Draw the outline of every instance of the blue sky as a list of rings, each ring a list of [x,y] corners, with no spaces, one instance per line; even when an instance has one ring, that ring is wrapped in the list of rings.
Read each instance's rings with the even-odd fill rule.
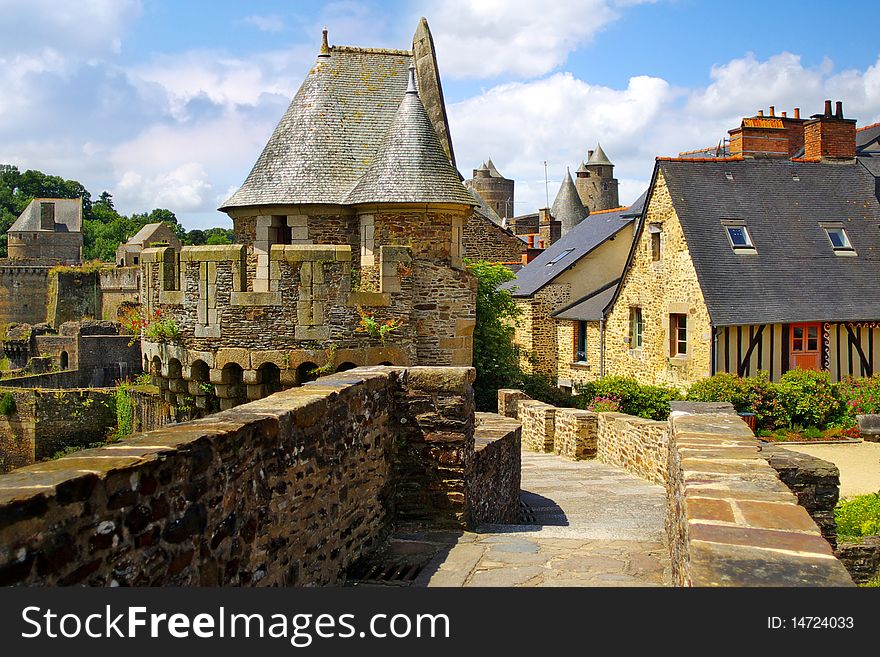
[[[806,115],[820,110],[823,98],[843,99],[846,113],[863,124],[880,121],[880,42],[870,36],[880,11],[872,2],[722,2],[702,0],[587,0],[544,2],[517,0],[424,0],[416,2],[362,2],[90,0],[62,4],[54,0],[0,0],[0,161],[81,180],[95,195],[109,189],[124,213],[167,206],[190,228],[230,224],[215,209],[244,179],[315,57],[323,24],[329,28],[331,43],[407,48],[419,16],[428,17],[435,39],[459,168],[466,175],[489,155],[504,174],[517,180],[517,214],[544,205],[543,161],[548,161],[552,197],[567,167],[575,168],[598,141],[616,164],[623,203],[633,200],[647,184],[655,157],[716,143],[743,117],[774,104],[779,111],[799,106]]]

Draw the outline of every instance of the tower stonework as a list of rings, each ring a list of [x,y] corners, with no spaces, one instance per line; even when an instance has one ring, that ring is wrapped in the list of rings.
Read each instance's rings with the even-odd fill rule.
[[[592,212],[611,209],[619,207],[618,181],[614,176],[614,165],[608,158],[601,146],[597,145],[596,149],[588,151],[588,160],[577,169],[576,188],[583,204]]]
[[[469,187],[473,188],[497,214],[500,218],[507,218],[514,216],[514,194],[515,184],[514,180],[505,178],[497,169],[490,158],[478,168],[473,170],[473,178],[465,183]]]
[[[176,323],[174,335],[143,335],[144,364],[171,405],[194,397],[195,408],[206,408],[216,396],[222,410],[313,379],[319,375],[365,365],[470,366],[475,322],[476,278],[464,268],[464,232],[477,204],[450,160],[452,149],[443,126],[439,79],[424,84],[433,113],[423,105],[416,82],[418,52],[328,45],[326,30],[319,56],[242,186],[219,208],[233,218],[234,245],[144,249],[142,253],[141,297],[145,317],[161,316]],[[422,52],[432,52],[427,26],[420,26]],[[421,74],[437,77],[436,67],[428,66]]]

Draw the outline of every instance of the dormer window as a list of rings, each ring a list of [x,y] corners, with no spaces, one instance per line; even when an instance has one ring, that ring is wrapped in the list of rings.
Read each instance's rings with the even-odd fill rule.
[[[754,251],[755,247],[748,229],[744,223],[740,221],[725,221],[723,226],[725,230],[730,244],[734,251]]]
[[[559,262],[575,250],[573,249],[568,249],[557,255],[544,266],[550,266],[555,264]]]
[[[844,228],[842,227],[824,226],[824,229],[833,247],[834,251],[852,251],[853,249]]]

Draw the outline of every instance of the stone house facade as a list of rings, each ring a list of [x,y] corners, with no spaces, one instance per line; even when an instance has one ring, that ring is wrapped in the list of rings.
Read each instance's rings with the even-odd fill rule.
[[[590,309],[584,316],[582,304],[595,305],[595,298],[609,299],[609,291],[617,282],[629,253],[635,221],[642,209],[638,202],[629,208],[591,214],[572,226],[566,235],[552,245],[517,273],[517,278],[504,286],[512,292],[520,313],[515,332],[515,341],[520,354],[520,364],[524,371],[544,374],[560,386],[569,388],[599,376],[599,316]]]
[[[604,310],[604,372],[632,376],[645,383],[663,383],[684,387],[719,371],[748,376],[764,370],[773,381],[794,367],[829,371],[833,380],[872,375],[880,364],[880,350],[873,347],[880,338],[880,293],[876,284],[880,269],[873,255],[880,250],[880,197],[880,159],[856,151],[856,121],[844,118],[840,102],[833,114],[828,100],[825,112],[806,119],[758,115],[744,119],[741,127],[731,131],[731,155],[699,158],[658,158],[646,206],[622,279],[613,299]]]
[[[157,326],[172,318],[177,335],[146,334],[142,342],[145,364],[170,403],[188,395],[201,405],[212,385],[223,409],[310,380],[319,374],[366,365],[471,365],[477,280],[463,267],[465,229],[478,203],[461,182],[453,162],[430,33],[423,20],[414,40],[414,51],[329,46],[326,31],[319,56],[242,187],[220,207],[233,219],[235,245],[145,249],[142,253],[142,305]]]

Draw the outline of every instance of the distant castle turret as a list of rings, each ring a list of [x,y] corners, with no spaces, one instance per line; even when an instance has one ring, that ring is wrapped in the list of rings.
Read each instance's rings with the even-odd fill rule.
[[[498,171],[490,158],[478,168],[473,170],[473,178],[465,183],[469,187],[473,188],[500,217],[507,218],[514,216],[514,180],[505,178]]]
[[[600,144],[595,149],[588,151],[588,161],[580,165],[576,173],[577,178],[575,186],[582,202],[591,212],[610,209],[619,207],[618,180],[613,177],[614,166],[605,153]]]

